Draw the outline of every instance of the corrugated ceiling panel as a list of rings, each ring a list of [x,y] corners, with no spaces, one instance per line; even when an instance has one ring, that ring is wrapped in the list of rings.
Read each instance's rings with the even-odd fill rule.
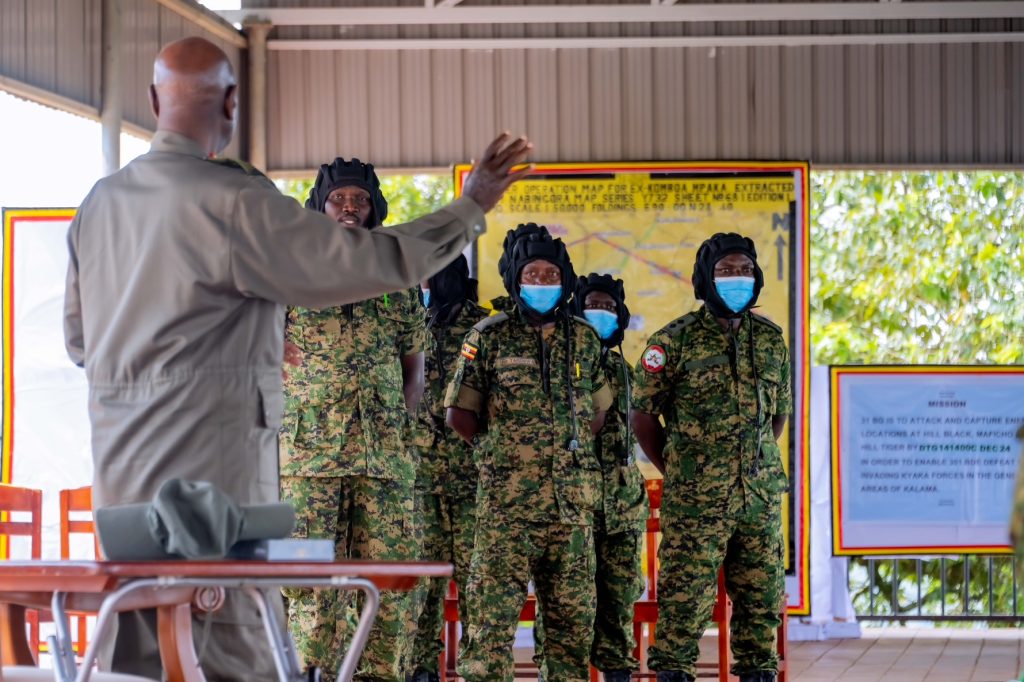
[[[590,67],[587,50],[560,50],[556,56],[558,85],[557,108],[558,129],[557,152],[559,161],[582,159],[594,159],[590,147],[591,135]]]
[[[336,133],[339,149],[346,149],[350,155],[370,161],[369,137],[367,133],[370,124],[369,105],[368,56],[365,52],[346,52],[335,54],[337,81],[342,87],[335,88]]]
[[[616,160],[624,158],[622,104],[624,99],[621,70],[622,66],[619,50],[604,49],[590,51],[590,62],[589,66],[591,103],[590,107],[591,139],[590,149],[592,158],[599,160]]]
[[[85,101],[90,105],[98,109],[100,102],[100,79],[101,47],[100,43],[101,31],[101,20],[99,8],[102,0],[85,0],[85,20],[86,40],[84,58],[88,75],[88,93]]]
[[[495,86],[496,113],[497,121],[493,133],[503,130],[508,130],[514,135],[524,134],[528,129],[526,76],[527,68],[527,59],[525,50],[502,50],[495,53],[496,63]]]
[[[495,108],[495,65],[497,53],[474,50],[463,53],[463,71],[466,83],[465,94],[463,98],[464,113],[463,138],[463,150],[470,155],[477,155],[494,136],[499,126]]]
[[[431,59],[427,60],[428,67],[432,72],[424,80],[432,85],[432,109],[434,134],[433,138],[434,148],[446,150],[449,158],[456,159],[468,158],[467,150],[464,149],[464,96],[476,97],[476,92],[464,92],[462,66],[463,53],[455,50],[434,51]],[[423,160],[412,164],[407,161],[404,165],[429,165],[432,154],[428,151]],[[424,101],[424,105],[431,101],[429,97]]]
[[[89,70],[89,63],[86,57],[86,48],[88,36],[88,26],[86,22],[86,2],[68,2],[62,4],[61,9],[56,16],[56,33],[59,37],[55,44],[56,56],[56,90],[80,102],[90,102],[91,74]]]
[[[402,96],[399,86],[399,57],[397,53],[378,51],[370,54],[368,60],[369,82],[369,137],[370,143],[369,160],[382,159],[389,160],[379,165],[387,165],[394,159],[394,165],[403,165],[401,152],[400,111]],[[422,106],[430,106],[425,101]]]
[[[631,48],[622,50],[622,72],[623,140],[623,158],[630,160],[654,159],[655,109],[650,103],[655,102],[654,93],[655,87],[652,60],[652,50],[647,48]]]
[[[317,149],[311,145],[311,140],[315,140],[315,134],[307,128],[307,105],[305,99],[309,83],[307,79],[307,55],[296,52],[289,52],[278,55],[278,76],[281,80],[279,94],[274,104],[279,110],[279,115],[272,125],[281,127],[278,152],[284,167],[317,167],[322,163],[323,149]]]
[[[32,0],[26,4],[26,32],[25,36],[27,57],[25,72],[25,80],[33,85],[52,91],[56,89],[56,65],[55,61],[56,13],[55,0]]]
[[[718,157],[718,141],[720,134],[719,85],[717,66],[718,48],[685,48],[686,73],[682,105],[687,113],[685,132],[684,158],[710,159]]]
[[[977,135],[976,144],[979,163],[988,163],[1005,156],[1009,141],[1009,127],[1001,124],[1008,118],[1007,75],[1006,67],[1009,50],[1007,45],[978,45],[977,50],[976,76],[978,96],[977,101]],[[1024,83],[1024,74],[1018,73],[1017,77]]]
[[[693,124],[689,110],[692,105],[687,98],[688,89],[687,82],[687,58],[690,48],[668,48],[663,50],[651,50],[651,60],[653,64],[653,158],[657,160],[690,158],[690,151],[687,146],[687,132]]]
[[[527,113],[526,128],[518,132],[527,133],[537,149],[533,160],[542,161],[554,161],[558,159],[558,145],[559,135],[558,122],[560,118],[558,69],[556,50],[528,50],[526,54],[526,76],[525,80]]]
[[[1009,46],[1010,60],[1008,69],[1006,86],[1010,94],[1009,129],[1009,148],[1007,161],[1019,164],[1024,162],[1024,87],[1021,87],[1021,74],[1024,74],[1024,45],[1019,43]]]
[[[813,127],[814,113],[812,105],[812,60],[813,48],[804,46],[781,49],[781,117],[779,129],[781,134],[781,146],[778,153],[781,158],[787,157],[804,160],[813,160]]]
[[[883,160],[889,163],[895,159],[905,159],[910,157],[911,150],[910,103],[910,48],[904,45],[882,46],[880,59],[881,63],[880,74],[882,91],[881,96],[881,119],[882,131],[880,153]]]
[[[846,158],[847,106],[844,51],[843,47],[819,47],[812,48],[813,92],[810,104],[813,108],[813,119],[814,141],[813,152],[815,161]]]
[[[848,125],[847,144],[847,157],[854,163],[864,163],[878,157],[881,136],[880,121],[880,102],[879,91],[881,83],[878,68],[878,49],[867,46],[847,46],[846,52],[848,79],[847,98]]]
[[[307,118],[306,122],[307,142],[311,151],[315,154],[319,153],[319,163],[329,163],[338,155],[349,159],[354,154],[338,145],[337,132],[339,127],[335,107],[335,90],[348,93],[347,85],[337,79],[334,55],[330,52],[312,52],[307,55],[306,66],[308,76],[306,82],[308,86],[301,98]],[[338,83],[340,87],[322,87],[326,83]]]
[[[748,68],[749,48],[719,48],[717,52],[716,60],[718,69],[718,99],[717,103],[718,117],[722,122],[717,147],[712,153],[717,157],[734,159],[752,156],[750,141],[751,116],[753,104],[753,86]]]
[[[942,122],[943,118],[942,97],[941,48],[936,45],[917,45],[909,47],[911,58],[911,137],[913,146],[910,161],[916,163],[939,163],[943,162],[942,131]]]
[[[782,148],[782,134],[783,130],[781,118],[782,108],[781,99],[783,91],[781,83],[780,49],[775,47],[750,48],[752,104],[751,115],[752,128],[749,148],[756,159],[772,159],[779,158]]]
[[[942,90],[944,121],[944,162],[953,159],[977,160],[977,154],[974,146],[975,136],[975,110],[977,94],[975,87],[974,46],[968,45],[946,45],[941,48],[943,53],[943,69]]]
[[[435,119],[432,76],[432,60],[429,53],[409,51],[400,54],[401,74],[401,131],[396,131],[396,135],[400,135],[402,140],[402,157],[403,165],[420,166],[430,166],[433,158],[435,127],[439,128],[448,126],[450,130],[452,124],[443,120],[447,113],[447,108],[441,112],[442,120]]]

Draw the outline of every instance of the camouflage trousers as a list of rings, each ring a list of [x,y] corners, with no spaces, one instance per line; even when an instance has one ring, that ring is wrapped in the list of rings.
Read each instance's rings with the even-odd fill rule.
[[[589,678],[589,660],[592,641],[595,603],[593,534],[590,526],[555,523],[515,522],[479,513],[466,595],[468,620],[457,671],[468,682],[511,682],[514,678],[513,645],[521,609],[525,602],[531,577],[534,583],[538,612],[542,614],[546,629],[544,657],[539,663],[545,682],[586,682]]]
[[[297,517],[294,537],[329,538],[335,541],[335,559],[400,560],[417,560],[420,554],[418,524],[414,514],[413,483],[357,476],[335,477],[293,477],[281,476],[281,498],[295,505]],[[299,653],[306,664],[321,667],[324,682],[333,682],[345,647],[354,630],[356,615],[352,594],[333,590],[287,589],[284,594],[288,599],[289,625]],[[411,618],[411,597],[408,592],[381,592],[380,608],[354,679],[393,682],[404,681],[403,663],[411,644],[408,629]]]
[[[453,578],[458,588],[461,603],[464,599],[472,552],[476,517],[476,495],[455,495],[423,493],[422,497],[423,561],[451,562],[454,567]],[[418,615],[411,670],[438,673],[439,656],[443,648],[440,636],[444,623],[444,601],[450,580],[444,579],[422,580],[413,596]],[[460,603],[461,619],[466,620],[464,604]]]
[[[633,634],[634,604],[644,591],[644,581],[641,562],[641,530],[627,531],[608,534],[605,529],[603,513],[595,513],[594,538],[596,569],[596,610],[593,641],[590,654],[590,663],[600,671],[623,670],[639,670],[639,661],[632,655],[637,643]],[[534,628],[536,661],[542,660],[546,636],[542,614],[538,613]]]
[[[720,507],[698,516],[674,514],[671,505],[663,506],[661,520],[663,536],[658,554],[661,565],[658,588],[659,617],[656,642],[649,651],[649,668],[661,671],[683,671],[695,677],[699,653],[698,644],[712,614],[717,588],[718,574],[724,560],[726,588],[733,603],[731,634],[733,674],[777,670],[778,660],[775,648],[775,638],[784,591],[784,564],[781,519],[781,496],[773,496],[769,503],[754,495],[737,490],[730,499],[724,516]]]

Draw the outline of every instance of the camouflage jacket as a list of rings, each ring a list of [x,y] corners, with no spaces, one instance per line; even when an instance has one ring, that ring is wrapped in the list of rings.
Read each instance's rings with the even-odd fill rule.
[[[469,447],[462,438],[445,425],[445,393],[449,382],[455,372],[464,337],[478,321],[488,317],[489,311],[467,299],[453,321],[446,324],[436,320],[427,322],[427,328],[430,333],[430,345],[425,358],[426,387],[419,411],[419,422],[426,436],[420,443],[420,461],[417,479],[420,488],[435,494],[446,492],[450,494],[459,493],[468,496],[476,495],[477,473]]]
[[[289,476],[340,476],[361,475],[375,478],[414,481],[417,459],[407,440],[407,412],[404,398],[401,356],[422,352],[428,346],[421,304],[415,288],[350,305],[319,310],[291,307],[287,312],[285,338],[300,348],[303,358],[301,367],[288,367],[285,389],[286,402],[281,441],[281,474]]]
[[[465,338],[456,369],[448,390],[444,404],[476,412],[482,427],[473,454],[479,468],[478,511],[482,514],[521,521],[548,523],[589,524],[598,501],[600,474],[589,426],[596,412],[608,409],[611,398],[600,367],[600,341],[590,324],[574,318],[570,326],[571,360],[566,358],[566,323],[560,319],[553,328],[541,331],[529,325],[518,311],[497,314],[478,322]],[[578,448],[571,452],[568,447],[574,431],[570,399],[575,406]]]
[[[634,409],[664,417],[667,440],[663,457],[666,469],[664,506],[673,506],[678,514],[697,515],[710,509],[721,510],[738,483],[745,493],[761,494],[762,498],[783,492],[788,486],[779,448],[772,432],[772,416],[791,414],[792,398],[789,353],[780,328],[759,315],[745,314],[734,336],[723,330],[705,306],[697,311],[684,315],[653,335],[638,364],[632,393]],[[751,366],[751,342],[757,379]]]
[[[605,423],[595,439],[595,448],[602,471],[602,509],[606,533],[613,533],[644,529],[649,512],[643,476],[636,465],[634,453],[635,439],[630,432],[627,445],[627,425],[630,397],[627,392],[633,381],[631,368],[617,351],[604,350],[601,366],[612,397],[612,406],[608,409]]]

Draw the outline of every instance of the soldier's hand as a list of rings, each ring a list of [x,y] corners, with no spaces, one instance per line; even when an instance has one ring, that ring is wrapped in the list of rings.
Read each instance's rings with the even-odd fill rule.
[[[490,211],[499,201],[510,185],[533,171],[533,164],[520,168],[533,148],[533,146],[524,135],[513,140],[507,130],[497,137],[487,148],[479,160],[474,165],[463,186],[463,195],[472,199],[486,212]]]

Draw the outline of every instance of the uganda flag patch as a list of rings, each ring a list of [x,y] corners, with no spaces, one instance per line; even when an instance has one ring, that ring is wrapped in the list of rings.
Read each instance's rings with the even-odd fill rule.
[[[462,347],[461,351],[461,355],[468,360],[471,361],[475,360],[478,351],[478,347],[469,342],[465,342]]]

